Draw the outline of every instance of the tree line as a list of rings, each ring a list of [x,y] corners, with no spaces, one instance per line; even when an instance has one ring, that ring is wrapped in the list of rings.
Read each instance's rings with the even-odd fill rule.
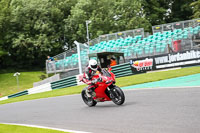
[[[0,68],[31,68],[36,67],[43,68],[45,64],[45,60],[47,55],[53,56],[64,51],[64,46],[70,49],[74,47],[73,42],[76,40],[80,42],[87,42],[86,33],[86,20],[91,20],[89,27],[90,38],[93,39],[99,36],[99,35],[112,33],[120,31],[129,30],[139,28],[144,28],[146,32],[151,32],[151,26],[166,23],[191,19],[200,17],[200,0],[0,0]]]

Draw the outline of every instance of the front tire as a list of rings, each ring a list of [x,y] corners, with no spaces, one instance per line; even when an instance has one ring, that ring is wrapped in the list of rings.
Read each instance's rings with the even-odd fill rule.
[[[92,97],[87,97],[85,90],[82,90],[81,95],[84,102],[84,103],[90,107],[94,106],[98,103],[95,101],[94,100]]]
[[[111,98],[113,102],[117,105],[122,105],[125,101],[125,96],[123,92],[118,86],[114,86],[111,90],[111,94],[112,96],[111,97],[113,98]]]

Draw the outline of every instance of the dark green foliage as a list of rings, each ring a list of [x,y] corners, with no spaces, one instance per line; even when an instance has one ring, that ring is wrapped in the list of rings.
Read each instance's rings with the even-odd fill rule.
[[[192,7],[193,11],[193,13],[194,13],[192,17],[195,18],[200,18],[200,0],[193,2],[189,5]]]
[[[3,8],[0,11],[0,30],[2,34],[0,36],[0,47],[9,53],[9,55],[3,57],[0,55],[2,66],[7,67],[32,68],[30,67],[44,67],[45,63],[46,55],[54,55],[64,51],[62,51],[62,48],[65,44],[64,39],[64,35],[66,31],[64,29],[64,21],[68,16],[70,12],[71,8],[75,3],[75,0],[72,2],[68,0],[63,1],[63,0],[18,0],[13,0],[9,3],[7,0],[3,0],[0,4]]]
[[[166,20],[167,14],[166,16],[167,11],[169,8],[169,3],[171,2],[164,0],[143,0],[143,3],[142,3],[144,10],[146,19],[150,21],[151,25],[156,25],[166,23],[165,18]]]
[[[193,2],[198,0],[171,0],[172,2],[171,8],[171,12],[170,16],[167,21],[169,22],[173,22],[187,20],[191,19],[192,14],[193,16],[192,11],[192,7],[189,5]]]
[[[43,80],[47,78],[46,75],[43,74],[38,77],[42,80]]]

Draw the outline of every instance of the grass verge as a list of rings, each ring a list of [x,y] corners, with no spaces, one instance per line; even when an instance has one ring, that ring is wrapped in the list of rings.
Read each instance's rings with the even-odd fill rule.
[[[120,86],[121,87],[144,83],[156,81],[173,78],[177,77],[190,75],[200,73],[200,68],[199,66],[197,67],[192,67],[179,69],[166,71],[162,71],[158,72],[141,74],[124,77],[118,78],[116,80],[116,85]],[[82,85],[80,86],[76,86],[60,89],[55,90],[47,92],[40,93],[31,95],[27,95],[15,98],[11,98],[7,100],[1,101],[0,100],[0,104],[4,104],[9,103],[21,101],[30,100],[42,98],[52,97],[59,96],[67,95],[76,94],[80,93],[81,91],[86,85]]]
[[[13,73],[0,73],[0,97],[6,96],[12,94],[28,89],[33,87],[33,82],[41,81],[40,80],[39,75],[40,77],[43,73],[40,71],[36,71],[34,72],[20,72],[19,79],[18,77],[19,81],[19,88],[17,85],[16,77],[12,76],[15,74]]]
[[[67,132],[54,130],[48,129],[38,128],[30,127],[22,126],[14,125],[4,124],[0,124],[0,133],[65,133]]]

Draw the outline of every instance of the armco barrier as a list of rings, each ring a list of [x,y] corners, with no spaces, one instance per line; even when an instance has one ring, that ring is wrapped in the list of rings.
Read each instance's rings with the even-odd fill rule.
[[[57,81],[51,83],[51,88],[53,89],[66,88],[64,87],[76,86],[77,85],[77,81],[76,76],[70,76],[72,77],[68,77],[64,79]]]
[[[112,66],[112,71],[115,75],[117,77],[121,77],[126,76],[133,75],[133,73],[131,69],[130,63],[123,63],[125,64],[121,64],[114,66]]]

